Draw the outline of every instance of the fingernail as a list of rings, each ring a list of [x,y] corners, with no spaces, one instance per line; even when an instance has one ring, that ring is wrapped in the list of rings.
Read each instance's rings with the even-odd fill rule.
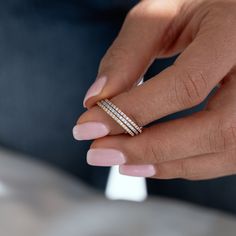
[[[105,136],[106,135],[109,133],[109,129],[108,128],[105,124],[98,122],[87,122],[85,123],[79,124],[74,127],[73,130],[73,135],[76,140],[87,140],[94,139]]]
[[[119,168],[119,170],[120,174],[132,176],[141,177],[150,177],[154,175],[155,175],[155,169],[153,165],[121,165]]]
[[[86,107],[86,105],[85,104],[88,99],[99,94],[102,90],[107,80],[107,77],[105,76],[103,76],[101,77],[96,80],[95,81],[92,85],[88,90],[83,101],[83,105],[85,109]]]
[[[120,165],[125,163],[126,161],[125,155],[121,152],[115,149],[100,149],[96,148],[94,149],[90,149],[87,153],[87,163],[94,166],[107,166]]]

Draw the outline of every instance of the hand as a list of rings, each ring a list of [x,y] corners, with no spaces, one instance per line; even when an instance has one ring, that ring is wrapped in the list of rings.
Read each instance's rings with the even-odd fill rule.
[[[84,105],[89,109],[81,115],[73,131],[75,138],[79,140],[86,139],[95,139],[92,144],[87,156],[88,164],[101,166],[120,165],[120,170],[122,174],[164,179],[175,178],[181,178],[193,180],[206,179],[229,175],[236,173],[236,14],[236,0],[145,0],[136,5],[129,13],[118,36],[103,58],[99,67],[98,78],[86,94]],[[220,82],[221,86],[204,110],[187,117],[159,124],[144,128],[142,134],[132,137],[127,135],[119,125],[97,106],[96,102],[104,98],[108,98],[142,127],[151,122],[167,115],[196,105],[203,101],[213,88]],[[173,65],[140,86],[136,86],[138,79],[142,77],[152,62],[157,58],[170,56],[182,52]]]

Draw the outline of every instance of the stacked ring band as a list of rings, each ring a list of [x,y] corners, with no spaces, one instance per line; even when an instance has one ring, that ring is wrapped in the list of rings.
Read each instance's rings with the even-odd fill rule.
[[[98,100],[97,105],[102,109],[112,118],[125,130],[125,133],[129,133],[132,136],[142,133],[142,127],[139,126],[132,120],[114,104],[108,99],[104,99],[104,100],[99,101]]]

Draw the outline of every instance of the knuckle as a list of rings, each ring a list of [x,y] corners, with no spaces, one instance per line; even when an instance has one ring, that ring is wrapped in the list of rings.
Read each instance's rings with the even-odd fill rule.
[[[234,150],[229,151],[227,156],[227,160],[226,161],[230,163],[230,168],[234,171],[236,171],[236,149],[232,149]]]
[[[188,180],[194,180],[198,178],[198,174],[196,170],[193,165],[190,164],[188,160],[179,160],[178,172],[178,177]]]
[[[236,148],[236,120],[235,118],[231,119],[232,118],[228,118],[224,119],[219,119],[214,133],[213,131],[210,135],[209,141],[210,149],[211,150],[215,152],[222,152]]]
[[[184,107],[191,107],[197,105],[203,101],[205,99],[209,92],[208,83],[208,81],[206,77],[202,72],[198,71],[199,72],[194,72],[187,70],[183,70],[175,76],[175,88],[176,98],[179,103]]]
[[[148,157],[150,163],[161,163],[166,161],[166,154],[164,146],[163,148],[163,143],[161,141],[155,140],[155,143],[152,142],[154,141],[149,141],[151,140],[147,138],[145,147],[146,147],[145,153]]]
[[[221,133],[225,140],[226,146],[227,151],[229,149],[236,148],[236,112],[235,114],[231,114],[228,118],[226,118],[222,125]]]
[[[184,179],[188,178],[190,170],[189,169],[187,162],[183,160],[180,160],[178,165],[177,172],[177,176],[181,178],[185,178]]]
[[[236,147],[236,127],[232,126],[230,126],[222,130],[222,135],[225,141],[225,146],[224,144],[225,150],[229,150]]]
[[[154,145],[150,145],[149,150],[149,151],[151,155],[151,160],[152,160],[157,163],[159,160],[159,158],[157,157],[159,157],[158,153],[154,147],[152,146]]]

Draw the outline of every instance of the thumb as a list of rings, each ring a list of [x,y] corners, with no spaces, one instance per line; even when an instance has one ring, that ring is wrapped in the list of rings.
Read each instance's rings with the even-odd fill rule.
[[[152,6],[150,6],[150,1],[142,1],[129,12],[119,34],[111,46],[107,51],[100,64],[97,78],[94,83],[87,92],[84,99],[83,106],[89,108],[92,106],[98,101],[105,98],[110,98],[115,96],[132,88],[142,77],[150,65],[157,56],[161,49],[165,32],[176,13],[177,4],[171,6],[164,3],[159,3],[162,1],[157,1],[156,7],[152,0]],[[153,27],[153,21],[159,22],[157,26]]]

